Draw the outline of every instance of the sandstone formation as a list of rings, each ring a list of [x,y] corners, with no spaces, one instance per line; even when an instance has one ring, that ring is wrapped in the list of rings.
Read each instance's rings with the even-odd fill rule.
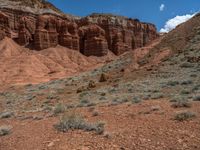
[[[107,54],[108,50],[108,44],[106,39],[105,38],[105,31],[97,25],[87,25],[89,26],[84,26],[79,29],[80,34],[80,42],[81,40],[80,50],[84,55],[88,56],[92,55],[97,56],[103,56]]]
[[[59,12],[53,13],[51,11],[40,13],[33,13],[33,11],[26,11],[17,9],[5,8],[0,8],[0,41],[6,36],[10,37],[23,46],[26,46],[32,49],[41,50],[45,49],[59,45],[78,51],[87,56],[93,55],[96,56],[103,56],[107,54],[110,49],[114,54],[119,55],[125,52],[133,50],[137,48],[142,47],[149,43],[151,41],[158,37],[158,35],[156,31],[156,27],[152,24],[147,23],[143,23],[136,19],[132,19],[120,16],[116,16],[108,14],[93,14],[89,16],[81,18],[74,17],[61,14],[58,15]],[[43,9],[47,7],[46,5],[40,5],[37,3],[39,8]],[[28,7],[33,7],[31,2]],[[57,9],[53,9],[54,11]]]
[[[8,16],[2,12],[0,12],[0,40],[1,40],[6,36],[10,37],[9,24]]]
[[[79,52],[79,40],[78,31],[77,24],[73,22],[70,22],[62,21],[59,32],[59,44],[63,46],[67,47],[71,49],[78,50]]]
[[[85,25],[92,24],[90,23],[96,24],[101,27],[105,31],[108,44],[109,50],[113,51],[116,55],[119,55],[125,52],[139,47],[143,47],[145,45],[149,42],[153,40],[158,36],[156,32],[156,27],[152,24],[139,22],[139,20],[135,19],[135,20],[120,16],[116,16],[108,14],[92,14],[92,15],[81,19],[79,22],[81,25]]]

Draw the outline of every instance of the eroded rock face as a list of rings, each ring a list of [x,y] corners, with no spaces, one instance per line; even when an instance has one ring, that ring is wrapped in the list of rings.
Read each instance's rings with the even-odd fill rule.
[[[30,18],[28,17],[21,17],[19,21],[18,38],[18,43],[21,45],[27,45],[32,42],[33,42],[33,38],[32,35],[33,35],[35,31],[35,27],[34,27]]]
[[[79,24],[84,25],[92,24],[96,24],[101,27],[105,31],[109,49],[117,55],[119,55],[127,51],[141,47],[145,46],[148,43],[158,37],[158,35],[156,31],[156,27],[152,24],[144,23],[139,22],[139,20],[129,19],[124,17],[118,16],[109,15],[97,14],[93,14],[93,15],[83,18],[79,21]]]
[[[110,15],[96,14],[91,15],[80,19],[71,17],[71,18],[64,16],[59,16],[52,14],[44,14],[40,15],[29,12],[25,12],[17,10],[7,9],[2,9],[2,12],[0,12],[0,40],[7,36],[11,37],[21,45],[31,47],[32,49],[41,50],[51,47],[57,46],[58,44],[71,49],[79,51],[83,54],[87,56],[93,55],[96,56],[103,56],[107,54],[109,50],[118,55],[122,54],[125,52],[133,50],[139,47],[145,46],[147,44],[151,41],[158,37],[158,35],[156,31],[156,27],[152,24],[142,23],[137,20],[130,19],[123,17]]]
[[[8,16],[2,12],[0,10],[0,40],[4,39],[5,35],[6,36],[10,37],[9,22]]]
[[[71,48],[69,49],[79,50],[79,43],[78,28],[76,23],[72,22],[62,21],[61,24],[59,32],[59,44],[66,47]]]
[[[84,55],[88,56],[92,55],[97,56],[103,56],[107,54],[108,52],[108,45],[107,41],[105,37],[105,32],[102,28],[97,25],[87,25],[89,26],[84,26],[79,29],[80,40],[81,42],[80,50]]]
[[[37,21],[35,34],[34,41],[34,47],[39,50],[45,49],[50,47],[54,47],[58,45],[58,40],[57,25],[57,19],[55,17],[51,16],[43,15],[45,16],[39,16]]]

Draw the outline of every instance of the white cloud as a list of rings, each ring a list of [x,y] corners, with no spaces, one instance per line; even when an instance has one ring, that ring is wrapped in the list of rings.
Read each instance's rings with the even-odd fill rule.
[[[172,30],[177,26],[182,23],[185,22],[194,16],[196,13],[192,14],[188,14],[181,16],[177,16],[171,19],[170,19],[166,22],[164,27],[162,28],[161,28],[160,32],[163,33],[168,32]]]
[[[161,10],[159,11],[164,11],[165,5],[163,4],[161,4],[159,8]]]

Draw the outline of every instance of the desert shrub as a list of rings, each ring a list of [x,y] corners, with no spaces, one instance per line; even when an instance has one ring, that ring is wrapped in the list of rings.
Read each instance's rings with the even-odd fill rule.
[[[194,96],[193,99],[195,101],[200,101],[200,95],[196,95],[198,96]]]
[[[179,81],[170,81],[166,84],[169,86],[175,86],[179,84]]]
[[[56,95],[52,93],[49,93],[46,98],[46,99],[51,100],[55,99],[58,100],[59,100],[59,96]]]
[[[170,98],[170,102],[174,102],[183,101],[187,101],[186,97],[183,95],[182,97],[179,93],[179,95],[172,95],[171,100]]]
[[[87,104],[84,106],[89,107],[96,106],[96,103],[93,103],[91,102]]]
[[[54,114],[57,114],[64,113],[66,109],[64,105],[60,103],[56,105],[54,109]]]
[[[130,93],[134,93],[134,89],[130,88],[128,88],[128,92]]]
[[[193,83],[191,80],[184,80],[186,81],[182,81],[181,84],[182,85],[189,85]]]
[[[46,112],[51,112],[52,111],[52,107],[48,105],[46,105],[46,104],[42,106],[42,110]]]
[[[199,85],[195,85],[192,89],[193,93],[195,91],[198,91],[200,88],[200,83]]]
[[[143,100],[148,100],[152,97],[150,96],[152,95],[148,94],[143,96]]]
[[[3,118],[9,118],[13,116],[13,112],[2,112],[1,114],[0,112],[0,116],[1,120]]]
[[[77,89],[77,93],[80,93],[88,90],[89,89],[84,86],[82,86]]]
[[[122,103],[125,103],[129,101],[127,98],[123,98],[119,101]]]
[[[84,99],[79,102],[82,104],[88,104],[89,102],[89,100],[85,99]]]
[[[99,82],[106,82],[108,79],[108,75],[104,73],[102,73],[100,77]]]
[[[89,95],[89,92],[86,91],[81,93],[80,92],[79,97],[83,97]]]
[[[99,95],[104,96],[106,96],[106,94],[107,93],[103,92]]]
[[[70,112],[66,113],[65,113],[58,124],[54,126],[57,130],[62,132],[66,132],[70,130],[74,130],[78,129],[79,130],[90,131],[94,131],[98,134],[102,134],[104,131],[104,127],[105,123],[101,122],[94,123],[90,123],[86,122],[84,118],[83,117],[79,115],[74,113],[68,113]]]
[[[106,97],[103,97],[103,96],[98,99],[101,101],[105,101],[106,99]]]
[[[66,109],[71,109],[75,107],[76,106],[72,104],[68,104],[67,106],[66,104]]]
[[[196,114],[194,112],[186,111],[179,111],[181,112],[177,112],[174,118],[175,120],[182,121],[190,119],[196,117]]]
[[[29,101],[33,100],[36,96],[31,94],[29,94],[25,96],[25,99]]]
[[[177,101],[171,105],[171,106],[175,108],[179,108],[184,107],[189,108],[193,105],[187,100],[179,100]]]
[[[151,98],[154,99],[159,99],[164,97],[162,93],[155,93],[151,95]]]
[[[7,126],[3,125],[5,126],[0,126],[0,136],[4,136],[10,134],[12,126],[11,128],[11,126]]]
[[[138,97],[133,97],[131,101],[133,105],[134,104],[142,102],[140,101],[142,100]]]
[[[185,68],[190,68],[194,67],[194,64],[187,62],[183,63],[180,65],[180,67]]]
[[[64,89],[60,88],[62,89],[57,89],[57,93],[59,94],[63,94],[64,93]]]
[[[112,94],[112,93],[116,93],[117,91],[118,90],[114,87],[113,87],[107,91]]]
[[[183,90],[179,93],[182,95],[186,95],[190,94],[190,91],[186,90]]]
[[[37,88],[40,90],[43,90],[48,88],[49,87],[45,85],[41,85]]]
[[[111,104],[114,105],[116,105],[128,102],[128,99],[126,98],[121,98],[117,97],[113,99]]]
[[[190,77],[196,78],[198,76],[195,74],[191,74]]]

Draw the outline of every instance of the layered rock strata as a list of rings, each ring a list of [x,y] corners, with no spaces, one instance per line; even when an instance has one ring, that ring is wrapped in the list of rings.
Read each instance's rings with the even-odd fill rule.
[[[142,23],[136,19],[131,19],[124,17],[107,14],[93,14],[89,16],[82,18],[72,17],[50,13],[37,14],[30,12],[26,12],[21,10],[17,10],[6,8],[0,8],[0,40],[7,36],[12,38],[20,44],[20,45],[29,47],[32,49],[41,50],[59,45],[72,49],[79,51],[83,54],[87,56],[103,56],[107,54],[110,49],[114,54],[119,55],[123,54],[125,52],[133,50],[140,47],[144,46],[159,36],[156,31],[156,27],[152,24],[146,23]]]

